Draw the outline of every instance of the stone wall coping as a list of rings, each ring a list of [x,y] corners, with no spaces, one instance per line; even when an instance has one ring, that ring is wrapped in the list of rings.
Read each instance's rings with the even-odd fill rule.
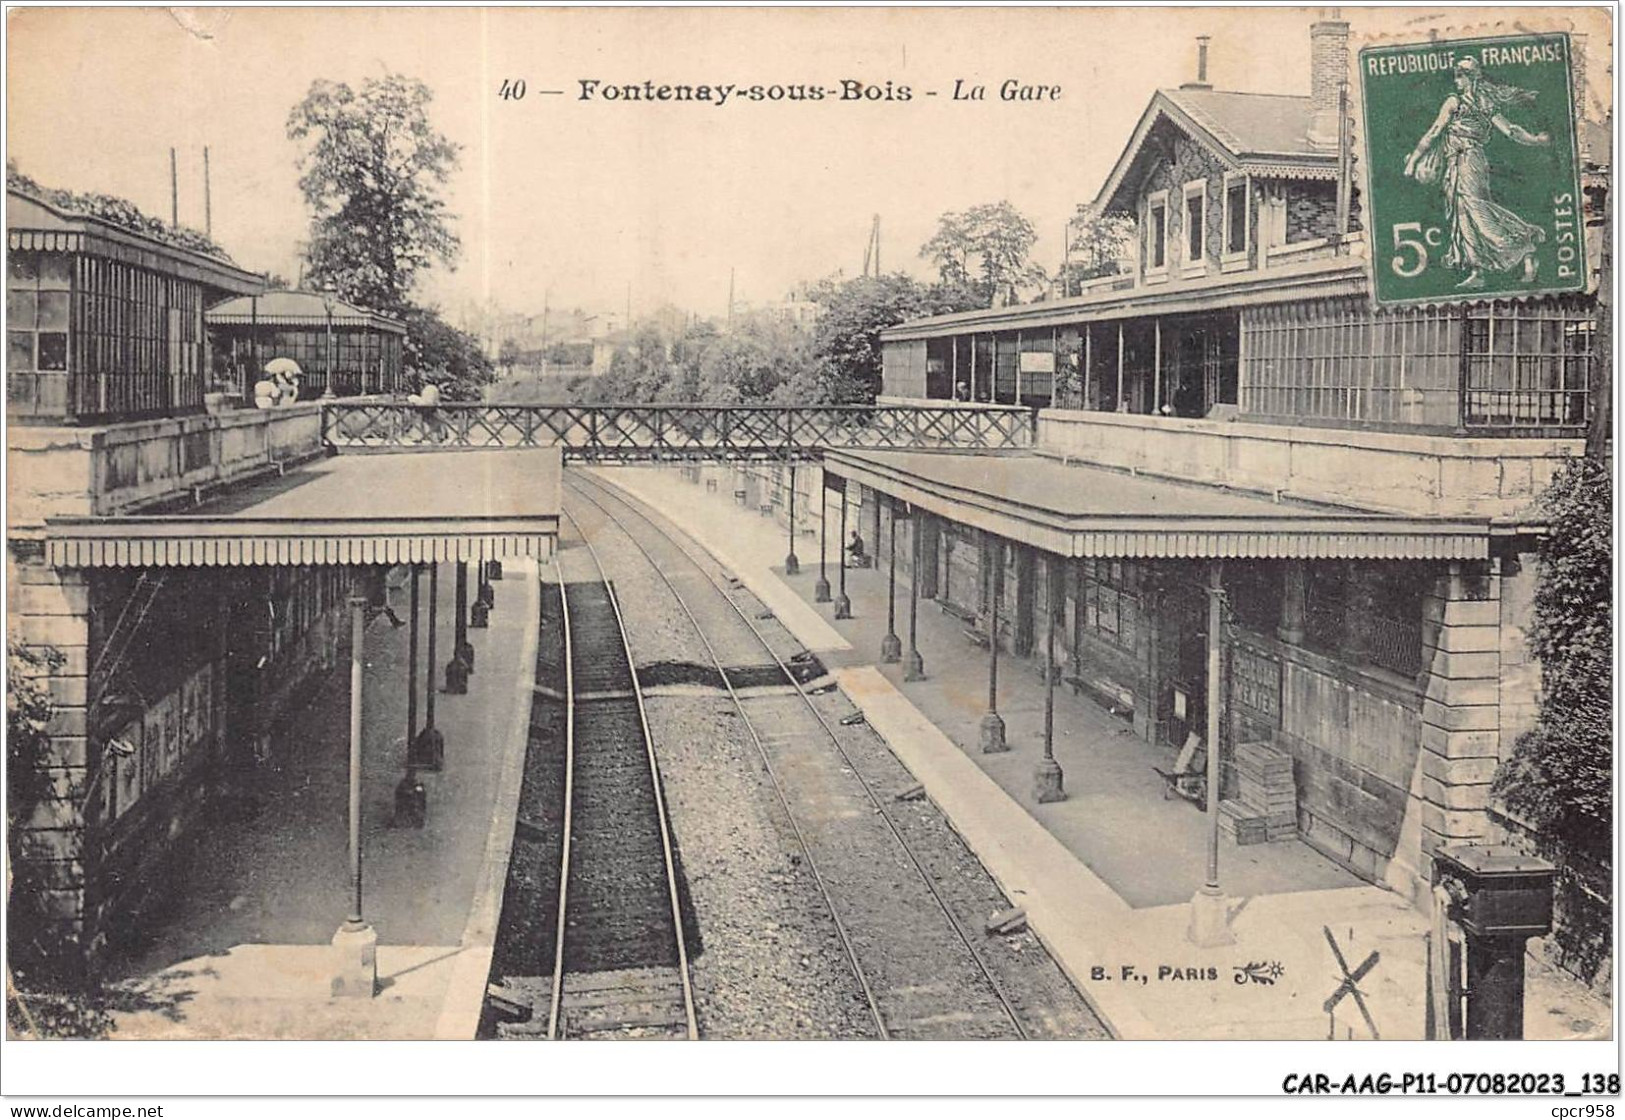
[[[1345,449],[1360,449],[1464,459],[1505,458],[1553,458],[1578,457],[1584,451],[1584,438],[1543,438],[1464,436],[1430,433],[1405,433],[1346,428],[1327,428],[1237,420],[1226,421],[1074,409],[1042,409],[1038,420],[1065,424],[1080,423],[1172,433],[1188,433],[1227,438],[1244,438],[1291,444],[1312,444]]]
[[[202,431],[263,425],[268,426],[293,417],[320,414],[322,402],[311,401],[270,409],[247,408],[177,417],[164,417],[102,425],[79,426],[7,425],[6,442],[11,449],[26,451],[58,450],[75,447],[90,450],[167,438]]]

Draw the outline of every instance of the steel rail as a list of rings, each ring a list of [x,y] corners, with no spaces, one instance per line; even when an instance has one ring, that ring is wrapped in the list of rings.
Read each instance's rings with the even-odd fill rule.
[[[787,793],[772,765],[762,738],[735,687],[726,668],[692,609],[664,571],[626,526],[599,502],[577,489],[577,495],[600,510],[626,534],[655,571],[687,618],[717,669],[730,698],[753,742],[766,770],[770,782],[830,916],[882,1040],[890,1040],[891,1033],[880,1010],[868,978],[811,849],[790,806]]]
[[[861,786],[872,805],[887,825],[897,843],[934,899],[1002,1007],[1020,1038],[1027,1039],[1028,1034],[1008,996],[937,887],[912,847],[905,838],[873,789],[841,742],[838,735],[807,694],[806,690],[745,610],[734,600],[698,559],[675,537],[664,530],[611,485],[594,477],[591,482],[603,493],[609,494],[624,507],[637,516],[659,535],[672,543],[705,578],[734,611],[777,665],[784,676],[804,703]],[[629,530],[628,535],[657,569],[661,570]],[[758,737],[757,744],[766,762],[766,753]],[[586,476],[571,476],[572,481]],[[784,808],[789,812],[787,801]]]
[[[585,546],[604,585],[614,616],[622,650],[626,657],[639,717],[646,760],[650,769],[670,907],[675,935],[678,973],[682,990],[688,1040],[698,1041],[699,1033],[677,882],[676,867],[660,773],[642,689],[619,601],[598,552],[574,518],[564,513]],[[556,1023],[556,1011],[561,992],[565,914],[561,892],[557,957],[555,964],[554,1019],[550,1020],[550,1040]],[[573,680],[569,680],[569,753],[573,762],[575,717]],[[566,601],[561,562],[559,568],[561,603]],[[566,629],[566,663],[570,661],[568,623]]]
[[[548,1041],[557,1040],[562,989],[565,938],[573,811],[574,741],[574,682],[570,617],[562,564],[556,558],[555,563],[560,593],[560,611],[562,623],[562,654],[565,676],[565,768],[561,866],[556,922],[555,949],[552,990],[549,1004]]]

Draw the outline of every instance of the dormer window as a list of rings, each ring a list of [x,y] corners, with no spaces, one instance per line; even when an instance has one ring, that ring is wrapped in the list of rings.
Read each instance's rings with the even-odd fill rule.
[[[1167,265],[1168,191],[1159,191],[1148,196],[1146,213],[1144,258],[1148,275],[1166,272]]]
[[[1222,260],[1231,261],[1245,258],[1249,251],[1249,220],[1250,183],[1246,176],[1226,174],[1224,182],[1224,219]]]
[[[1184,266],[1190,270],[1198,270],[1204,263],[1206,243],[1206,209],[1207,189],[1206,180],[1186,183],[1183,192],[1184,199],[1185,251]]]

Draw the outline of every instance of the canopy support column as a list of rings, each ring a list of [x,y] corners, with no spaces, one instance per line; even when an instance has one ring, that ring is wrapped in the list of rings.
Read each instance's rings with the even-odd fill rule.
[[[333,997],[372,998],[377,990],[377,933],[364,921],[361,837],[361,790],[365,624],[368,601],[364,569],[354,569],[348,603],[351,625],[351,655],[348,778],[348,848],[351,903],[349,915],[332,938],[333,962],[330,991]]]
[[[1066,799],[1062,769],[1056,761],[1053,754],[1055,681],[1057,674],[1055,655],[1057,564],[1054,555],[1048,555],[1045,562],[1046,614],[1045,695],[1043,753],[1035,771],[1035,799],[1040,803],[1049,803]]]
[[[1162,357],[1162,326],[1160,316],[1154,320],[1153,400],[1152,409],[1153,415],[1162,415],[1162,398],[1163,380]]]
[[[396,788],[394,826],[421,828],[426,824],[426,789],[416,773],[417,705],[417,675],[419,647],[420,605],[419,569],[414,563],[411,570],[411,586],[410,590],[407,683],[406,773]]]
[[[917,637],[917,621],[922,577],[922,521],[927,515],[916,507],[910,519],[911,539],[911,564],[908,648],[904,664],[904,682],[915,682],[925,679],[923,659],[919,651]]]
[[[847,496],[847,480],[842,479],[840,511],[840,540],[841,550],[838,576],[839,591],[834,603],[834,619],[843,620],[851,618],[851,604],[847,592],[847,569],[846,548],[848,503]]]
[[[1003,588],[1003,553],[1002,540],[992,533],[984,535],[984,543],[990,564],[989,592],[990,598],[988,638],[990,655],[987,710],[980,723],[980,745],[983,753],[996,753],[1008,750],[1005,724],[997,709],[997,688],[999,641],[999,606]]]
[[[887,630],[881,644],[881,662],[890,664],[900,661],[902,653],[901,641],[896,633],[895,620],[896,592],[896,536],[897,530],[896,499],[891,497],[888,501],[891,511],[890,524],[887,620]],[[880,523],[880,492],[876,491],[876,523],[877,543]]]
[[[1223,617],[1222,561],[1212,560],[1209,564],[1207,658],[1207,710],[1206,714],[1208,851],[1206,881],[1193,898],[1188,939],[1199,946],[1212,947],[1234,944],[1235,938],[1228,924],[1227,904],[1219,884],[1219,828],[1221,772],[1219,735],[1221,724],[1220,702],[1221,698],[1220,681]]]
[[[1117,353],[1117,389],[1116,412],[1129,412],[1127,400],[1124,394],[1124,326],[1123,321],[1119,319],[1118,324]]]

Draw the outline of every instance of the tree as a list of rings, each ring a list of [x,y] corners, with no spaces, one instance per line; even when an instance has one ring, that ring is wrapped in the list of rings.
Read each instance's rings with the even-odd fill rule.
[[[788,382],[780,396],[793,396],[796,403],[872,404],[880,386],[881,368],[880,331],[909,319],[971,309],[983,305],[977,288],[953,282],[927,286],[902,273],[875,278],[867,277],[843,281],[827,279],[813,286],[808,296],[822,308],[813,333],[813,354],[817,364]]]
[[[1103,213],[1088,205],[1080,204],[1069,227],[1069,260],[1063,268],[1062,283],[1062,296],[1077,295],[1077,286],[1086,280],[1123,273],[1132,249],[1135,227],[1134,222],[1127,215]]]
[[[483,388],[494,380],[494,368],[478,339],[450,325],[434,310],[408,305],[402,312],[407,329],[404,350],[405,363],[420,382],[433,381],[438,384],[444,399],[452,401],[473,401],[481,399]]]
[[[312,212],[306,274],[315,287],[330,287],[341,297],[362,306],[397,314],[406,312],[417,274],[436,261],[454,267],[460,244],[440,193],[457,165],[459,148],[432,127],[426,109],[434,94],[419,80],[392,73],[365,82],[357,92],[346,83],[317,80],[288,116],[287,136],[302,145],[300,187]]]
[[[1045,281],[1044,270],[1030,263],[1027,257],[1038,237],[1032,224],[1007,201],[974,206],[963,212],[946,212],[939,218],[937,231],[919,252],[936,265],[941,283],[957,287],[968,287],[978,293],[985,307],[998,297],[1009,303],[1020,302],[1021,292]]]
[[[713,339],[700,355],[698,385],[701,402],[709,404],[761,404],[774,400],[781,387],[812,367],[813,361],[809,340],[803,331],[767,316],[747,315],[738,321],[734,329]]]

